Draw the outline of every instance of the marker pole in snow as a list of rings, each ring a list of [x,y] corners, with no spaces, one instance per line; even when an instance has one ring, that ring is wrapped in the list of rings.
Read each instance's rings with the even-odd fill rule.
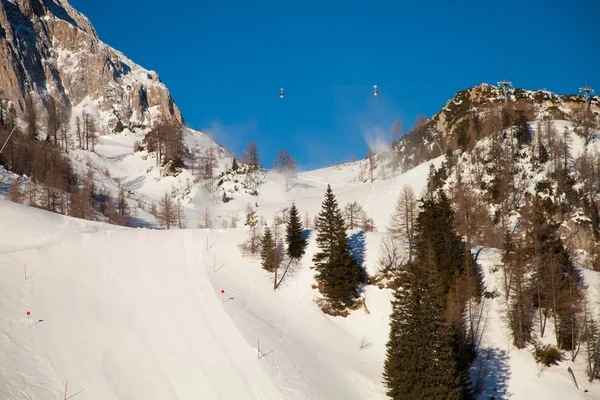
[[[68,382],[68,378],[65,383],[65,385],[64,400],[68,399],[67,398],[67,392]]]
[[[29,325],[30,319],[30,311],[27,311],[26,315],[27,314],[28,321],[28,325]]]
[[[216,271],[216,255],[215,253],[213,260],[213,273],[217,272]]]
[[[27,273],[26,264],[24,264],[24,275],[26,281],[27,279]]]
[[[260,359],[260,338],[258,337],[257,353],[257,359]]]
[[[221,290],[222,304],[224,301],[224,297],[223,299],[224,293],[224,289]]]

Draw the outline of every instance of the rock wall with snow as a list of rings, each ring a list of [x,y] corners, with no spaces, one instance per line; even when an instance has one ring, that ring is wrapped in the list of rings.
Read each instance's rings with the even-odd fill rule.
[[[504,89],[485,83],[457,92],[454,97],[447,101],[443,108],[430,118],[423,120],[408,133],[392,144],[396,159],[404,171],[460,147],[459,135],[469,136],[467,143],[472,145],[485,136],[483,125],[485,121],[493,113],[501,113],[505,103]],[[528,90],[520,88],[510,88],[508,95],[508,108],[511,113],[524,110],[528,120],[546,119],[572,121],[576,121],[585,107],[585,99],[583,95],[563,95],[544,90]],[[589,99],[590,110],[597,124],[600,119],[600,97],[592,95]]]
[[[14,103],[18,114],[23,113],[28,95],[41,106],[47,106],[50,96],[68,108],[75,107],[87,98],[93,101],[102,114],[101,129],[113,131],[125,128],[148,127],[159,117],[183,123],[182,115],[166,87],[155,72],[146,70],[128,59],[121,53],[102,42],[88,19],[72,7],[67,0],[0,0],[0,87],[8,99]]]

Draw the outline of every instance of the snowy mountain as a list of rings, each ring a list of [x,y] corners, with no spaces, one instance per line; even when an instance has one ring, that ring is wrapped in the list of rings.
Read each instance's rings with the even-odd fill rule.
[[[483,122],[491,113],[500,112],[505,102],[505,96],[502,88],[483,83],[474,87],[457,92],[455,96],[449,100],[441,110],[430,118],[421,120],[412,130],[392,144],[393,154],[385,163],[393,166],[394,161],[404,170],[411,168],[425,161],[459,148],[466,150],[479,140],[497,130],[496,127],[486,127]],[[542,119],[563,120],[580,123],[585,105],[585,98],[581,95],[562,95],[543,90],[528,90],[520,88],[510,88],[506,97],[509,113],[523,112],[528,120]],[[592,96],[588,100],[592,114],[597,118],[600,114],[600,97]]]
[[[152,126],[159,117],[183,123],[183,119],[168,90],[155,72],[146,70],[127,58],[120,52],[103,43],[87,18],[72,7],[67,0],[1,0],[0,5],[0,57],[3,61],[4,68],[0,69],[0,87],[5,95],[15,106],[15,110],[20,116],[25,110],[27,101],[30,95],[39,108],[48,108],[51,99],[70,110],[91,103],[97,111],[99,120],[99,133],[107,134],[127,128],[132,129]]]
[[[481,267],[485,292],[473,309],[478,317],[477,354],[468,372],[475,399],[600,398],[598,380],[587,380],[600,338],[594,327],[600,317],[600,239],[598,203],[600,191],[599,99],[591,97],[587,113],[581,96],[564,96],[544,91],[512,90],[506,100],[501,90],[486,83],[457,93],[440,111],[384,150],[355,162],[287,176],[238,159],[203,132],[187,128],[168,91],[159,78],[100,41],[88,20],[63,0],[0,0],[0,57],[8,61],[0,73],[0,86],[12,103],[22,129],[7,146],[0,168],[0,222],[0,233],[0,398],[154,399],[221,398],[260,399],[385,399],[382,377],[389,331],[393,282],[380,263],[392,213],[406,185],[411,185],[418,199],[442,188],[449,195],[459,237],[472,245],[471,251]],[[541,294],[529,301],[531,340],[517,349],[509,316],[515,301],[506,236],[515,239],[530,270],[522,276],[528,292],[548,284],[535,272],[547,267],[523,245],[538,233],[541,225],[556,228],[556,241],[581,279],[570,291],[580,293],[572,337],[581,348],[564,350],[563,357],[550,367],[535,362],[539,346],[556,346],[562,315],[544,311],[547,328],[542,329]],[[364,223],[349,229],[353,254],[373,279],[361,289],[359,306],[345,318],[322,313],[313,260],[318,250],[315,221],[329,185],[343,210],[360,206]],[[283,263],[278,290],[273,290],[273,277],[241,246],[267,223],[279,238],[292,200],[298,208],[309,238],[305,255],[298,261]],[[54,100],[69,110],[69,119],[54,142],[45,121]],[[176,125],[177,158],[164,160],[172,141],[160,142],[172,131],[155,129],[165,119]],[[1,102],[0,139],[8,137],[5,102]],[[30,94],[43,114],[27,122]],[[406,249],[399,247],[397,269],[406,265]],[[98,220],[92,222],[50,213],[38,208]],[[258,216],[255,230],[247,226],[249,212]],[[88,127],[93,138],[91,147],[70,143],[89,139]],[[27,129],[42,125],[35,138],[27,137]],[[120,227],[122,214],[132,228]],[[572,297],[563,297],[558,303],[574,302]]]
[[[16,204],[0,198],[0,220],[11,229],[0,229],[0,293],[0,397],[36,399],[75,395],[81,399],[190,399],[194,398],[283,399],[387,399],[381,380],[389,323],[391,289],[368,285],[363,295],[366,305],[346,318],[326,316],[317,306],[311,258],[316,251],[315,232],[311,232],[306,254],[299,263],[290,265],[277,291],[273,291],[272,276],[262,269],[258,260],[243,256],[238,245],[249,236],[247,228],[164,230],[134,229],[75,219]],[[599,398],[600,386],[586,381],[584,357],[545,369],[536,364],[531,351],[513,348],[506,320],[504,295],[487,297],[479,307],[484,323],[479,353],[471,371],[481,399],[532,399]],[[425,192],[429,162],[391,179],[366,184],[353,182],[354,170],[341,167],[302,173],[288,192],[281,176],[268,173],[255,209],[269,224],[294,199],[300,211],[309,221],[319,211],[325,188],[330,183],[341,205],[357,200],[375,220],[377,231],[366,233],[364,253],[366,268],[371,275],[378,272],[379,247],[396,198],[405,184],[411,184],[418,195]],[[498,267],[501,252],[491,247],[474,247],[488,293],[502,293],[503,279]],[[600,273],[584,269],[592,312],[599,313]],[[243,214],[246,201],[240,198],[216,205],[213,213],[223,215]],[[580,389],[576,389],[567,368],[573,369]],[[436,169],[444,161],[443,157],[431,161]]]
[[[186,209],[188,224],[195,225],[215,196],[211,181],[231,167],[234,156],[205,133],[186,127],[181,114],[168,90],[154,71],[148,71],[101,41],[88,19],[72,7],[67,0],[1,0],[0,5],[0,56],[4,66],[0,72],[0,137],[5,142],[14,122],[20,129],[8,143],[4,153],[11,153],[10,159],[4,158],[5,165],[14,170],[14,149],[22,149],[32,122],[27,120],[26,112],[35,108],[38,145],[35,150],[51,153],[51,149],[43,147],[42,139],[54,136],[54,145],[59,145],[63,157],[69,165],[68,170],[76,173],[78,181],[73,185],[80,188],[87,174],[94,182],[93,198],[102,211],[94,213],[94,219],[106,220],[108,203],[116,203],[120,190],[124,190],[125,203],[134,225],[153,225],[157,221],[151,210],[167,192]],[[156,152],[149,151],[142,146],[147,134],[162,121],[172,122],[181,127],[182,154],[184,166],[177,174],[169,173],[158,161]],[[58,197],[72,197],[71,177],[61,184],[47,182],[45,171],[46,165],[36,172],[20,170],[18,176],[0,168],[0,179],[7,188],[17,179],[20,194],[28,193],[27,204],[65,213],[65,207],[49,207],[39,203],[37,193],[50,184]],[[90,147],[81,144],[82,130],[90,131],[95,143]],[[211,156],[210,179],[203,169],[208,152]],[[49,125],[51,116],[55,119],[53,133]],[[60,144],[55,138],[60,135]]]

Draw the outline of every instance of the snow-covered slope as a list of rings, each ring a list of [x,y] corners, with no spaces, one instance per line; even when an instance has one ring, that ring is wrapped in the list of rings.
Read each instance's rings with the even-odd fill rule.
[[[506,320],[507,306],[503,293],[503,278],[501,269],[497,267],[501,264],[501,250],[488,248],[478,248],[473,251],[479,255],[477,259],[483,269],[486,288],[490,292],[496,292],[496,297],[485,299],[482,305],[482,323],[485,327],[478,355],[472,366],[472,377],[479,387],[479,399],[578,399],[600,399],[600,383],[587,381],[585,353],[581,352],[574,363],[570,361],[568,353],[565,361],[560,362],[559,366],[545,367],[540,364],[536,364],[532,352],[527,349],[520,350],[514,347],[510,330]],[[588,296],[597,316],[600,310],[597,306],[600,299],[600,273],[583,269],[584,282],[591,287]],[[551,326],[542,340],[544,344],[553,342],[554,333]],[[579,389],[576,388],[572,378],[568,371],[570,367],[574,372]]]
[[[1,219],[13,227],[10,242],[6,230],[1,233],[0,242],[12,245],[3,249],[0,263],[3,276],[1,306],[0,394],[6,398],[55,398],[62,394],[67,378],[69,393],[81,399],[189,399],[196,398],[279,399],[382,398],[382,389],[378,383],[381,366],[381,344],[386,335],[387,293],[372,288],[374,301],[383,296],[382,306],[366,316],[362,311],[347,320],[332,320],[324,316],[312,302],[311,290],[312,274],[305,264],[294,267],[279,290],[273,293],[271,281],[256,263],[241,258],[236,246],[247,235],[244,230],[213,231],[197,230],[163,231],[119,228],[62,217],[0,200]],[[362,336],[379,343],[377,351],[360,350]],[[52,228],[53,238],[31,232],[42,226]],[[212,272],[216,254],[218,272]],[[31,311],[31,323],[27,322],[26,311]],[[24,279],[25,262],[29,278]]]
[[[0,360],[0,399],[54,399],[63,396],[67,379],[68,395],[80,400],[91,399],[376,399],[386,399],[381,377],[388,331],[391,290],[369,286],[364,294],[368,311],[361,307],[346,318],[325,316],[315,303],[314,279],[310,261],[316,249],[314,231],[302,261],[289,267],[278,290],[273,292],[272,277],[260,268],[259,261],[242,257],[238,245],[249,236],[244,228],[171,230],[165,231],[126,228],[69,218],[9,202],[0,198]],[[474,364],[473,375],[479,379],[481,399],[532,399],[600,398],[600,386],[585,381],[581,357],[576,364],[566,363],[541,371],[528,350],[515,350],[510,344],[502,295],[484,303],[485,329],[480,355]],[[421,193],[430,167],[424,164],[396,178],[369,184],[352,183],[352,171],[333,168],[301,173],[293,188],[286,193],[280,176],[270,173],[258,199],[241,197],[216,207],[212,212],[221,214],[242,213],[248,200],[258,200],[257,211],[269,221],[293,198],[302,213],[317,214],[327,183],[331,184],[340,205],[356,200],[372,215],[379,230],[383,232],[399,191],[406,182]],[[477,256],[484,270],[488,291],[500,290],[499,274],[491,268],[499,262],[499,251],[485,248]],[[366,236],[366,269],[375,273],[382,232],[372,232]],[[595,287],[600,283],[597,273],[585,271],[586,282]],[[567,366],[573,366],[581,389],[576,390],[567,372]],[[590,298],[597,303],[598,291]]]

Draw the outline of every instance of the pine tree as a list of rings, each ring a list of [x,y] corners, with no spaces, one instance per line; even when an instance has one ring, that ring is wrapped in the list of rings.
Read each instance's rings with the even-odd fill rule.
[[[288,221],[286,227],[286,232],[287,254],[290,258],[299,259],[302,257],[305,251],[306,242],[303,236],[303,230],[298,211],[294,203],[293,202],[289,212]]]
[[[526,117],[522,111],[517,111],[517,118],[515,123],[516,125],[516,136],[519,149],[524,145],[531,143],[532,137],[531,131]]]
[[[277,259],[276,244],[270,229],[268,226],[265,226],[264,232],[261,243],[261,262],[262,268],[270,272],[274,272],[277,267]]]
[[[477,266],[454,229],[452,209],[448,198],[441,189],[422,200],[421,211],[416,220],[414,257],[399,274],[398,283],[401,287],[396,291],[392,305],[393,309],[390,321],[390,334],[387,346],[387,356],[384,367],[384,381],[388,390],[388,395],[395,399],[463,399],[466,395],[469,365],[473,358],[473,335],[467,335],[463,319],[469,299],[481,294],[481,276]]]
[[[408,264],[400,274],[399,281],[401,287],[395,292],[392,304],[392,314],[390,318],[390,330],[383,376],[388,395],[394,399],[463,399],[463,392],[460,376],[454,353],[453,326],[445,320],[445,297],[441,291],[440,277],[429,265],[421,251],[414,262]],[[420,243],[424,243],[421,238]]]
[[[258,229],[259,225],[259,221],[258,217],[250,204],[248,202],[246,210],[246,220],[245,225],[250,227],[250,237],[248,241],[243,244],[244,251],[254,256],[260,252],[260,234]]]
[[[323,311],[336,315],[346,315],[345,309],[353,304],[355,299],[358,295],[357,290],[359,285],[366,281],[366,275],[360,266],[356,264],[352,255],[343,218],[336,199],[329,184],[318,217],[317,224],[318,233],[316,238],[320,251],[314,255],[313,260],[317,272],[316,277],[327,304],[323,307]]]

